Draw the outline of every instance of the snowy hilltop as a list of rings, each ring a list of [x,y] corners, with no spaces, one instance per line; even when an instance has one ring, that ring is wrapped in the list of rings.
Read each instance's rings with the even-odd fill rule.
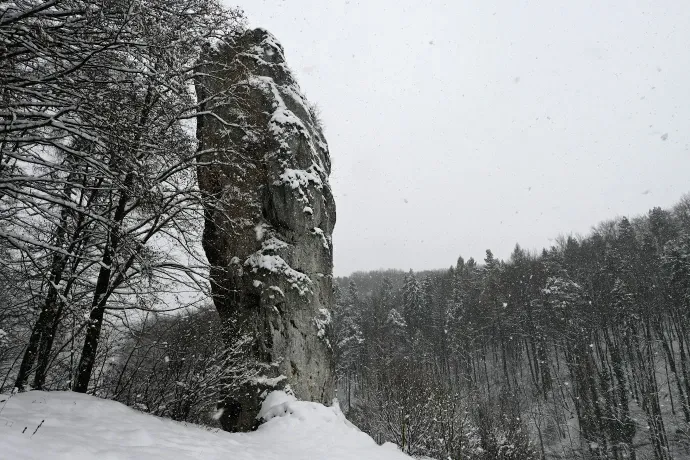
[[[0,450],[0,458],[18,460],[29,459],[110,460],[203,459],[264,460],[279,459],[283,460],[312,459],[402,460],[410,457],[403,454],[392,444],[377,445],[372,439],[346,420],[337,405],[329,407],[316,403],[298,401],[282,392],[272,392],[264,402],[260,415],[266,422],[256,431],[249,433],[230,433],[164,419],[142,413],[116,402],[72,392],[31,392],[0,397]]]

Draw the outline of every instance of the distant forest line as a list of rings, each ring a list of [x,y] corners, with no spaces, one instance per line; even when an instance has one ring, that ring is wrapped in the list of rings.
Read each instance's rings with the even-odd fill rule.
[[[652,459],[690,458],[690,222],[690,196],[686,195],[671,209],[654,208],[645,215],[602,222],[585,237],[560,237],[554,246],[532,254],[517,246],[508,260],[497,260],[489,249],[483,261],[459,259],[450,269],[418,273],[393,270],[355,273],[338,279],[334,330],[341,402],[354,422],[380,442],[393,441],[411,454],[438,458],[501,459],[560,458]]]

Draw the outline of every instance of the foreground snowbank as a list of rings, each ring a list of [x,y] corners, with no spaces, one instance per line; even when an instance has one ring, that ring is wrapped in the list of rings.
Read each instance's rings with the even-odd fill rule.
[[[270,460],[325,459],[399,460],[410,459],[391,445],[379,446],[368,436],[348,422],[338,408],[326,407],[317,403],[301,402],[280,392],[273,392],[265,402],[260,415],[267,421],[254,433],[232,434],[179,423],[138,412],[119,403],[70,392],[41,392],[35,391],[7,397],[2,395],[0,405],[0,459],[52,459],[145,460],[196,459]]]

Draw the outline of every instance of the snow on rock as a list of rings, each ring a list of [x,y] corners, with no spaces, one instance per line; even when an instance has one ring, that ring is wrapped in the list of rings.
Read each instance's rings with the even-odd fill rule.
[[[265,387],[274,388],[280,385],[287,377],[283,375],[276,377],[270,378],[263,376],[255,377],[254,380],[257,383]]]
[[[282,274],[288,282],[291,288],[296,289],[300,296],[307,295],[310,291],[311,280],[308,276],[294,269],[288,265],[282,257],[276,255],[264,254],[260,251],[251,255],[244,264],[252,267],[252,272],[255,273],[261,269],[265,270],[271,273]]]
[[[299,200],[309,204],[309,188],[311,184],[318,189],[319,189],[323,186],[321,178],[316,165],[312,164],[307,170],[301,170],[286,168],[283,173],[279,176],[279,180],[275,181],[274,184],[277,185],[283,184],[294,190],[298,191],[299,195],[298,196]]]
[[[323,308],[319,310],[319,316],[314,318],[314,323],[317,329],[317,336],[323,340],[330,349],[331,345],[329,339],[328,328],[330,327],[332,320],[329,310]]]
[[[263,402],[257,418],[267,421],[277,416],[283,415],[289,413],[289,404],[297,404],[297,399],[294,395],[290,395],[283,391],[273,391],[267,395]]]
[[[89,460],[185,460],[189,459],[210,460],[308,460],[402,460],[410,458],[391,445],[378,446],[372,439],[347,421],[336,405],[330,408],[317,403],[299,401],[283,392],[271,392],[265,400],[259,413],[266,422],[257,431],[249,433],[228,433],[195,425],[181,423],[138,412],[119,403],[73,392],[32,392],[0,397],[0,410],[0,458],[16,460]]]
[[[319,228],[319,227],[315,227],[312,229],[312,233],[320,238],[322,242],[323,247],[327,249],[330,249],[330,238],[326,236],[322,229]]]

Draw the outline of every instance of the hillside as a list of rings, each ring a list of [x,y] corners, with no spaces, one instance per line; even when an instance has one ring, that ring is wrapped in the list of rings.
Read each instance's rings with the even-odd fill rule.
[[[500,260],[488,249],[483,262],[459,257],[456,265],[445,271],[418,273],[382,272],[358,273],[341,283],[334,324],[341,401],[349,419],[376,440],[396,442],[407,454],[437,458],[467,458],[481,460],[563,458],[652,459],[659,460],[690,458],[690,322],[688,312],[690,293],[690,200],[684,199],[671,209],[653,208],[646,215],[609,221],[596,226],[588,236],[555,239],[557,244],[540,252],[525,251],[517,244],[509,260]]]
[[[349,423],[337,407],[326,407],[321,404],[297,401],[281,392],[271,393],[262,407],[261,415],[268,420],[256,432],[233,434],[160,418],[138,412],[119,403],[72,392],[49,392],[34,391],[0,398],[0,451],[0,458],[17,460],[45,458],[79,460],[91,459],[108,460],[204,459],[267,460],[329,459],[402,460],[408,457],[401,453],[391,443],[380,447],[368,436]]]

